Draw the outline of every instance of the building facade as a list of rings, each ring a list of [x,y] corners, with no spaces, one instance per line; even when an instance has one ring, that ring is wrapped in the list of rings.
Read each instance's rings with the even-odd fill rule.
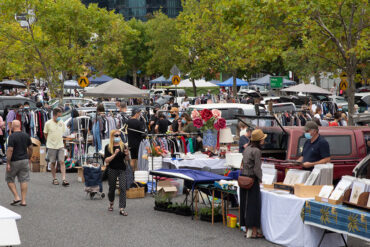
[[[152,16],[155,11],[161,11],[171,18],[177,17],[182,9],[181,0],[82,0],[83,3],[87,5],[91,3],[98,3],[99,7],[106,8],[109,10],[114,10],[118,13],[121,13],[125,18],[127,20],[134,18],[145,21]]]

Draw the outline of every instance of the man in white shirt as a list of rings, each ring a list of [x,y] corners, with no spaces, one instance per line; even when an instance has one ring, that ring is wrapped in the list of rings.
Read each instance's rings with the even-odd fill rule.
[[[59,185],[59,183],[56,177],[56,168],[57,162],[59,163],[62,175],[62,181],[63,179],[62,186],[70,186],[66,179],[66,170],[64,162],[65,155],[64,151],[63,134],[66,129],[65,123],[61,120],[62,112],[60,108],[54,108],[53,111],[53,118],[46,122],[44,129],[45,139],[46,137],[47,143],[46,141],[47,153],[46,160],[51,163],[51,170],[53,178],[52,184]]]

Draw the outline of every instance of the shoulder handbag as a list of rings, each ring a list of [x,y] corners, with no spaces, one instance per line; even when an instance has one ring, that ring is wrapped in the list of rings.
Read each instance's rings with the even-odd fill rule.
[[[254,178],[248,177],[249,176],[240,175],[238,179],[238,184],[240,188],[249,190],[253,185],[254,183]]]

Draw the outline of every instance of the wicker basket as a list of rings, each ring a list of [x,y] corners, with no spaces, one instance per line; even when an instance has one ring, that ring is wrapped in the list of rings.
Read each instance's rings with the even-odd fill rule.
[[[136,183],[134,184],[138,187],[137,188],[130,188],[130,189],[126,191],[126,197],[129,199],[144,198],[145,196],[145,188],[143,187],[139,187],[140,186]]]

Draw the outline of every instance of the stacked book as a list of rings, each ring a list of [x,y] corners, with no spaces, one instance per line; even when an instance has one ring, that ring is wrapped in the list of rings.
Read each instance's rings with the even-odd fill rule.
[[[305,185],[331,185],[333,181],[333,164],[329,164],[316,165],[305,183]]]
[[[283,183],[289,185],[300,184],[304,184],[307,180],[310,174],[310,171],[301,170],[295,169],[289,169],[286,175]]]
[[[261,165],[262,171],[262,184],[266,184],[270,185],[276,182],[277,180],[277,169],[275,169],[275,165],[273,164],[268,164],[264,163]]]

